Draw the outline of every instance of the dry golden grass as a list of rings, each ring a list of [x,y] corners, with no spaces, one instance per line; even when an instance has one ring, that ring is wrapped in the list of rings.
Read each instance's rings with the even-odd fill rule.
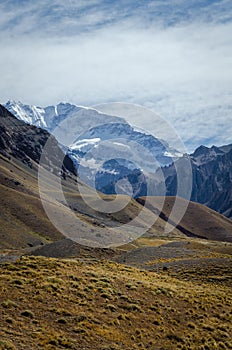
[[[174,349],[232,349],[231,335],[232,329],[232,299],[230,287],[223,284],[190,280],[184,281],[170,276],[166,273],[160,274],[140,270],[108,261],[96,260],[81,261],[48,259],[40,257],[23,257],[15,263],[6,263],[1,266],[1,275],[0,314],[1,332],[0,349],[83,349],[87,350],[120,349],[126,350],[139,349]]]

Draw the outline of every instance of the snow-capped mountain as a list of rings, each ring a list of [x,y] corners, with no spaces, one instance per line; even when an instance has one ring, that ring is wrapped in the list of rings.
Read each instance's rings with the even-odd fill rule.
[[[130,147],[124,143],[134,142],[142,146],[163,166],[171,163],[176,158],[182,155],[175,150],[170,148],[167,143],[143,131],[139,131],[133,127],[123,118],[104,114],[94,109],[67,103],[60,103],[54,106],[41,107],[30,105],[26,105],[20,102],[11,101],[6,102],[5,107],[20,120],[47,130],[55,135],[61,143],[66,136],[67,140],[63,143],[70,148],[73,153],[87,153],[92,147],[97,148],[102,141],[112,140],[112,145],[129,149]]]
[[[60,143],[68,148],[67,153],[74,161],[78,170],[79,174],[85,182],[99,190],[108,189],[114,186],[115,182],[128,176],[131,172],[136,173],[141,182],[141,171],[154,174],[157,168],[169,165],[175,160],[182,155],[177,151],[169,147],[167,143],[141,130],[141,131],[128,124],[126,120],[120,117],[112,116],[101,113],[94,109],[75,105],[67,103],[60,103],[55,106],[41,107],[25,105],[20,102],[8,101],[4,106],[19,119],[29,124],[35,125],[47,130],[55,136]],[[99,179],[99,183],[95,182]]]
[[[133,168],[141,168],[149,172],[154,172],[157,167],[168,165],[182,155],[174,149],[171,149],[167,143],[153,136],[137,130],[127,123],[107,123],[91,128],[87,132],[80,135],[70,147],[70,152],[76,159],[78,163],[84,154],[86,159],[90,159],[94,158],[99,164],[103,159],[108,160],[117,157],[117,159],[127,159],[128,168],[131,168],[131,161],[138,165]]]
[[[4,106],[14,115],[20,120],[24,121],[26,123],[34,125],[45,129],[51,133],[53,133],[57,127],[61,127],[62,122],[68,120],[70,124],[74,121],[76,124],[75,128],[78,135],[83,132],[96,125],[100,124],[105,123],[107,117],[108,123],[115,122],[127,123],[123,118],[109,116],[105,116],[105,115],[92,108],[90,108],[62,102],[58,104],[45,107],[41,107],[30,105],[23,104],[23,103],[10,100]]]
[[[33,106],[28,106],[10,101],[5,106],[19,119],[29,124],[37,125],[58,135],[58,141],[62,140],[65,145],[69,147],[67,152],[73,160],[81,178],[98,190],[107,193],[123,193],[130,194],[134,197],[147,195],[147,186],[150,182],[153,192],[148,194],[158,195],[166,194],[174,196],[177,192],[176,164],[180,170],[183,162],[183,175],[185,171],[185,163],[179,153],[172,149],[164,142],[152,136],[129,125],[125,119],[106,115],[92,109],[61,103],[59,105],[42,108]],[[193,181],[191,200],[204,204],[232,219],[231,205],[232,201],[231,185],[232,181],[232,144],[220,147],[213,146],[210,148],[203,146],[198,147],[192,155],[188,156],[191,162]],[[31,147],[25,144],[24,136],[19,134],[19,142],[14,152],[28,162],[23,153],[29,152]],[[177,163],[171,165],[154,174],[157,164],[166,165],[178,157]],[[163,181],[162,174],[165,179],[166,190],[160,187]],[[5,148],[6,141],[2,139],[3,151]],[[29,157],[37,159],[34,153]],[[31,137],[30,142],[35,141]]]

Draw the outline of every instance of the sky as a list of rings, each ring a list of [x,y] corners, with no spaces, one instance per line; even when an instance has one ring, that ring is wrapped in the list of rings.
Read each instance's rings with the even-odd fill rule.
[[[139,104],[156,112],[175,128],[190,153],[201,144],[208,146],[232,143],[232,0],[145,0],[141,1],[129,0],[56,0],[52,1],[44,0],[37,1],[27,0],[0,0],[0,41],[1,45],[0,62],[1,73],[0,86],[0,102],[4,103],[10,99],[40,106],[56,104],[61,101],[87,106],[111,102],[126,102]],[[143,128],[151,132],[155,130],[152,119],[144,121]]]

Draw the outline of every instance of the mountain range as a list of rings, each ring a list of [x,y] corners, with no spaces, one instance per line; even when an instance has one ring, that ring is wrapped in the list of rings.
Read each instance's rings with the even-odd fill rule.
[[[230,335],[232,244],[232,221],[206,206],[173,196],[158,196],[131,198],[122,194],[117,196],[118,203],[123,204],[117,212],[106,212],[94,204],[98,203],[94,190],[83,182],[77,174],[74,163],[56,139],[45,130],[17,119],[4,107],[0,105],[0,245],[1,299],[0,306],[1,330],[0,349],[7,349],[59,349],[93,350],[114,349],[132,350],[146,349],[201,348],[214,349],[217,341],[221,348],[230,348]],[[115,199],[115,195],[98,193],[107,208]],[[44,146],[48,139],[53,149],[50,155]],[[48,207],[58,220],[58,226],[49,215]],[[57,184],[61,186],[63,198],[59,199]],[[80,194],[88,192],[88,201]],[[142,234],[137,235],[137,228],[143,228]],[[173,172],[172,165],[163,169]],[[178,214],[185,208],[181,220]],[[41,163],[41,153],[46,161]],[[41,167],[45,170],[41,179]],[[227,154],[227,147],[222,149]]]
[[[38,126],[54,134],[58,141],[65,146],[65,150],[73,162],[82,179],[89,185],[106,194],[113,194],[117,193],[128,194],[135,198],[147,195],[147,177],[156,184],[155,176],[157,168],[161,167],[166,186],[166,194],[174,197],[177,193],[177,183],[176,164],[180,164],[183,156],[180,152],[171,148],[166,142],[135,128],[126,122],[125,118],[106,115],[94,109],[78,106],[67,103],[61,103],[57,105],[43,108],[34,106],[25,105],[19,102],[9,101],[4,106],[20,120],[28,124]],[[232,219],[232,144],[220,147],[213,146],[210,148],[201,146],[188,156],[192,169],[192,187],[191,200],[205,205]],[[132,188],[125,183],[125,179],[130,183]],[[149,154],[144,154],[143,150],[147,150]],[[154,195],[160,194],[154,191]],[[157,163],[154,163],[154,157]]]
[[[157,168],[169,165],[182,154],[168,145],[165,141],[161,140],[146,132],[139,130],[128,124],[125,118],[108,115],[101,113],[94,109],[74,105],[67,103],[61,103],[55,106],[51,106],[43,108],[35,106],[24,105],[21,102],[9,101],[4,106],[19,119],[26,123],[41,127],[53,134],[61,145],[65,146],[66,152],[74,162],[80,176],[86,183],[100,191],[107,194],[116,193],[115,183],[124,178],[132,177],[132,196],[135,198],[146,194],[146,182],[141,174],[141,169],[148,174],[149,179],[153,178],[149,174],[154,174]],[[123,194],[128,192],[126,187],[118,184],[117,191]],[[149,194],[159,194],[153,191]]]
[[[144,206],[144,198],[135,200],[131,198],[126,207],[118,212],[110,213],[91,208],[83,199],[79,192],[81,188],[88,189],[88,195],[93,204],[95,197],[94,192],[76,175],[72,160],[60,150],[60,156],[56,151],[49,161],[50,169],[55,177],[61,178],[63,191],[65,195],[66,203],[54,201],[51,196],[57,191],[54,179],[49,177],[43,180],[47,190],[46,203],[53,207],[59,218],[65,218],[67,207],[71,209],[78,222],[78,242],[85,246],[94,242],[95,245],[110,246],[114,231],[120,230],[120,226],[137,220],[137,225],[146,227],[148,218],[156,215],[156,219],[150,228],[146,230],[145,235],[148,239],[155,238],[177,238],[182,239],[190,237],[232,242],[232,226],[231,221],[204,206],[191,202],[187,205],[185,214],[179,223],[175,223],[175,218],[170,221],[171,228],[170,233],[165,232],[165,228],[173,207],[177,205],[180,209],[186,201],[173,197],[166,197],[163,206],[161,197],[147,197],[148,204],[145,217],[141,219],[139,215]],[[63,253],[67,252],[70,245],[65,238],[71,238],[72,224],[67,223],[65,235],[52,225],[45,213],[41,203],[38,185],[38,168],[43,145],[50,135],[47,131],[25,123],[15,118],[8,110],[0,106],[0,125],[1,131],[0,146],[0,173],[1,183],[0,188],[1,192],[0,243],[2,248],[33,249],[39,249],[40,255],[57,254],[56,244],[53,251],[51,244],[59,240],[65,240]],[[133,232],[128,227],[128,231],[120,233],[119,242],[115,241],[116,245],[120,243],[125,244],[133,240]],[[65,158],[61,174],[57,166],[57,156]],[[102,195],[106,203],[114,199],[113,195]],[[92,254],[99,254],[99,250],[92,248]],[[57,141],[52,137],[54,148],[58,146]],[[61,255],[63,243],[61,243],[59,250]],[[77,251],[81,250],[77,243],[77,247]],[[124,200],[123,194],[119,199]],[[49,242],[49,252],[47,247]]]

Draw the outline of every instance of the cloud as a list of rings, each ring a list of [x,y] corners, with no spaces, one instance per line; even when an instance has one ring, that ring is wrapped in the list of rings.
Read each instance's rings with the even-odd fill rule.
[[[2,103],[11,98],[28,103],[44,106],[62,101],[69,101],[77,104],[90,105],[112,101],[121,101],[142,104],[158,112],[174,126],[190,150],[202,143],[211,144],[231,143],[232,107],[232,72],[231,68],[232,48],[232,24],[228,19],[231,9],[230,1],[211,1],[209,10],[209,1],[202,1],[202,7],[193,6],[195,2],[176,0],[165,6],[163,1],[149,1],[144,5],[134,6],[132,2],[118,2],[114,7],[110,1],[54,1],[51,6],[50,2],[43,0],[39,2],[22,1],[20,6],[16,6],[16,2],[11,0],[0,4],[0,9],[2,14],[0,22],[1,34],[1,47],[0,64],[2,68],[0,87]],[[139,126],[152,131],[152,122],[145,124],[142,119]]]

